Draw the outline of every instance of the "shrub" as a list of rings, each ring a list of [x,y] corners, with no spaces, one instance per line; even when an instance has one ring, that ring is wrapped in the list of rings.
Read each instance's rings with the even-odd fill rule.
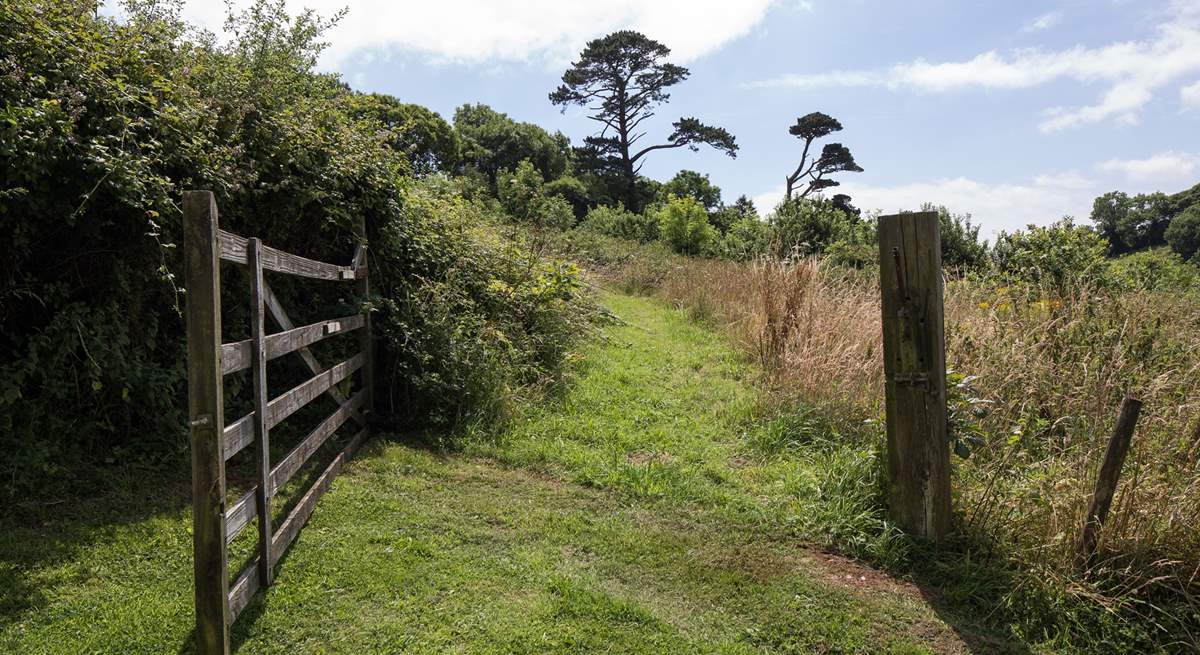
[[[827,249],[825,255],[827,261],[838,266],[857,269],[866,269],[876,266],[878,262],[879,252],[877,245],[873,243],[855,243],[839,240],[832,243]]]
[[[745,215],[732,222],[729,226],[720,242],[719,253],[721,257],[736,261],[750,261],[767,253],[769,234],[767,225],[755,215]]]
[[[770,229],[770,238],[775,256],[780,257],[823,253],[832,242],[840,240],[850,243],[872,242],[873,235],[869,225],[861,219],[834,207],[832,203],[822,198],[796,198],[781,202],[767,218]]]
[[[1109,247],[1104,238],[1089,228],[1075,225],[1069,216],[1049,226],[1043,227],[1031,225],[1026,230],[1000,234],[992,253],[995,270],[1005,281],[1044,288],[1063,295],[1079,283],[1103,283],[1107,281],[1108,265],[1105,255]]]
[[[589,210],[581,225],[581,227],[607,235],[636,241],[644,243],[656,240],[659,236],[659,224],[653,215],[633,213],[625,209],[623,204],[619,203],[614,207],[598,206]]]
[[[573,226],[575,222],[575,214],[571,204],[565,199],[559,196],[550,196],[542,198],[536,210],[537,214],[535,224],[540,227],[547,227],[564,230]]]
[[[507,212],[516,218],[530,222],[534,222],[538,210],[544,198],[543,188],[544,182],[542,175],[529,160],[522,160],[514,169],[501,171],[497,180],[497,195],[502,205]]]
[[[577,178],[570,176],[564,176],[548,182],[543,187],[544,194],[548,197],[557,196],[569,202],[574,212],[576,219],[581,219],[587,214],[590,199],[586,185]]]
[[[689,197],[694,199],[698,202],[709,212],[714,212],[722,206],[721,190],[710,182],[708,175],[689,170],[682,170],[658,189],[658,202],[665,204],[673,197]]]
[[[541,174],[528,160],[523,160],[514,170],[501,172],[497,182],[500,203],[509,214],[538,228],[568,229],[575,224],[575,212],[571,203],[563,196],[547,194],[548,185],[544,184]],[[568,187],[560,185],[553,188],[560,190]]]
[[[414,173],[424,176],[439,172],[450,172],[459,168],[461,156],[461,143],[457,132],[436,113],[420,105],[404,103],[393,97],[382,94],[354,94],[348,98],[351,113],[355,118],[378,120],[382,128],[390,132],[389,145],[406,157]]]
[[[985,267],[988,262],[988,251],[987,244],[979,240],[980,226],[972,224],[971,214],[951,214],[948,208],[927,203],[922,206],[922,211],[934,211],[938,214],[940,233],[942,261],[945,267],[961,270],[976,270]]]
[[[484,104],[466,105],[458,107],[453,117],[453,124],[462,144],[461,157],[464,165],[480,172],[494,185],[502,171],[516,169],[522,161],[530,161],[545,180],[553,180],[562,176],[569,169],[572,155],[569,139],[559,131],[551,134],[536,124],[516,121]]]
[[[383,343],[381,378],[395,380],[399,387],[390,390],[392,399],[405,401],[404,411],[439,425],[469,423],[484,426],[503,415],[516,389],[554,379],[567,346],[584,327],[574,306],[578,301],[578,273],[571,265],[541,263],[531,253],[479,226],[497,226],[500,219],[478,203],[466,202],[429,185],[414,185],[404,191],[402,212],[383,227],[374,249],[379,259],[412,268],[403,275],[381,277],[376,321]],[[397,270],[388,266],[384,274]]]
[[[1196,289],[1200,284],[1200,268],[1186,262],[1176,253],[1165,247],[1137,252],[1117,258],[1111,262],[1110,267],[1114,283],[1127,290],[1142,290],[1187,291]]]
[[[1191,206],[1176,216],[1172,220],[1165,233],[1165,239],[1173,251],[1177,253],[1185,260],[1197,260],[1200,264],[1200,209],[1200,203]]]
[[[654,211],[662,239],[677,253],[688,255],[699,255],[706,252],[714,244],[716,232],[708,222],[707,213],[699,202],[689,197],[673,197]]]

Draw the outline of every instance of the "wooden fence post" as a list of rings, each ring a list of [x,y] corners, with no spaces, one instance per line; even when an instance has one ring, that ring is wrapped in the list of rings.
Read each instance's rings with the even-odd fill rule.
[[[939,221],[934,211],[881,216],[878,224],[885,386],[890,516],[908,533],[937,540],[947,534],[951,527],[950,474],[946,395],[943,297]]]
[[[267,355],[266,351],[264,278],[262,260],[262,244],[259,238],[249,238],[247,248],[247,260],[251,283],[251,343],[254,404],[254,425],[258,484],[256,494],[256,502],[258,514],[259,542],[258,576],[262,586],[270,585],[273,579],[271,500],[272,494],[269,432],[266,419],[268,404],[268,393],[266,377]]]
[[[222,343],[221,328],[218,222],[215,200],[211,191],[187,191],[184,196],[184,256],[186,295],[186,314],[189,427],[192,456],[193,494],[194,585],[196,614],[196,644],[199,655],[225,654],[229,652],[230,613],[227,601],[228,581],[224,515],[226,490],[225,485],[223,434],[223,376],[220,357]]]
[[[365,361],[362,371],[364,387],[367,394],[363,412],[369,417],[374,410],[374,386],[374,360],[372,327],[370,311],[366,310],[364,314],[364,325],[361,337],[361,351],[364,355]],[[368,301],[370,289],[369,280],[370,269],[368,259],[369,252],[368,247],[365,220],[360,218],[357,228],[360,244],[354,259],[356,275],[360,269],[363,275],[358,279],[358,291],[364,302]]]
[[[1098,543],[1098,535],[1110,508],[1122,468],[1131,443],[1132,435],[1142,407],[1142,401],[1131,397],[1125,397],[1122,403],[1119,415],[1110,438],[1102,465],[1097,478],[1091,503],[1084,524],[1080,541],[1080,548],[1084,569],[1090,569],[1093,563]]]

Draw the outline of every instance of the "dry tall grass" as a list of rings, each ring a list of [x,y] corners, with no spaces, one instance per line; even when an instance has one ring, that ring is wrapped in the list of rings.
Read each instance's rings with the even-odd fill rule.
[[[946,287],[947,360],[951,368],[977,378],[971,383],[990,411],[976,424],[986,436],[968,460],[956,460],[955,501],[963,531],[998,544],[1028,572],[1062,579],[1065,588],[1104,599],[1138,598],[1148,605],[1162,600],[1195,616],[1200,573],[1200,294],[1113,292],[1079,286],[1066,293],[1041,293],[967,281],[952,281]],[[816,260],[746,264],[686,259],[664,278],[659,293],[695,314],[721,323],[736,342],[763,365],[778,391],[796,399],[829,407],[835,415],[852,421],[881,416],[883,399],[878,282],[870,275],[829,269]],[[1086,583],[1075,575],[1075,544],[1117,407],[1127,391],[1143,399],[1145,406],[1101,544],[1105,558]]]

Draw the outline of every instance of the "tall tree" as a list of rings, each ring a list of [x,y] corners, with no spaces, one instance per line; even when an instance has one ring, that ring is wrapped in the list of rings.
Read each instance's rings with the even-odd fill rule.
[[[1178,214],[1173,220],[1164,235],[1173,250],[1186,260],[1191,260],[1200,263],[1200,202]]]
[[[554,180],[564,175],[570,168],[573,152],[568,138],[560,132],[551,134],[536,124],[515,121],[506,114],[499,112],[484,104],[466,105],[457,108],[454,117],[454,126],[462,143],[462,162],[484,173],[494,185],[501,170],[516,168],[522,160],[529,160],[546,180]]]
[[[637,175],[647,154],[656,150],[686,147],[696,152],[705,143],[735,158],[737,149],[734,137],[724,129],[707,125],[695,118],[685,117],[673,122],[673,130],[665,142],[639,147],[638,143],[647,134],[638,128],[655,114],[655,108],[669,100],[668,88],[685,80],[690,73],[687,69],[665,61],[671,49],[635,31],[619,31],[588,42],[579,59],[562,75],[562,85],[548,96],[550,101],[564,110],[570,105],[586,106],[590,113],[589,118],[601,124],[600,132],[584,140],[596,153],[621,172],[625,188],[625,204],[638,209]]]
[[[738,197],[732,206],[733,206],[740,216],[744,217],[748,216],[752,216],[757,219],[758,215],[758,212],[752,200],[743,194]]]
[[[1111,256],[1165,244],[1165,230],[1176,212],[1173,198],[1159,192],[1130,196],[1123,192],[1115,191],[1099,196],[1094,200],[1091,218],[1100,232],[1109,242]]]
[[[388,143],[391,147],[405,154],[416,175],[425,175],[440,171],[445,172],[452,171],[458,166],[461,155],[461,143],[457,132],[438,114],[421,105],[405,103],[391,96],[383,94],[355,94],[348,97],[350,113],[356,117],[378,120],[391,134]]]
[[[799,196],[803,198],[814,192],[841,184],[827,176],[840,172],[862,172],[864,169],[857,165],[849,149],[840,143],[828,143],[823,146],[820,156],[809,159],[812,144],[816,140],[843,129],[839,121],[821,112],[814,112],[797,119],[797,123],[789,128],[789,133],[802,140],[804,144],[800,162],[794,172],[786,177],[786,198],[790,199],[798,183],[804,182],[805,187]]]

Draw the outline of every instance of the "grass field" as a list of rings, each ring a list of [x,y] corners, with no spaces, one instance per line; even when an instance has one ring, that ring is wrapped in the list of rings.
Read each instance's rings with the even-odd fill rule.
[[[651,300],[609,295],[601,299],[621,320],[579,355],[570,384],[550,402],[526,408],[501,435],[469,436],[464,450],[449,454],[402,439],[375,439],[337,480],[280,566],[276,584],[253,601],[235,627],[235,643],[241,653],[708,653],[1029,652],[1025,645],[996,637],[944,609],[938,595],[811,547],[858,531],[856,522],[880,520],[867,501],[876,490],[839,488],[849,468],[875,466],[869,451],[824,448],[820,440],[836,438],[794,417],[772,419],[755,403],[754,372],[720,338]],[[0,532],[0,650],[16,653],[166,653],[190,651],[191,570],[186,481],[163,483],[131,476],[124,492],[56,508],[56,518]],[[902,542],[880,537],[859,544],[883,557]]]

